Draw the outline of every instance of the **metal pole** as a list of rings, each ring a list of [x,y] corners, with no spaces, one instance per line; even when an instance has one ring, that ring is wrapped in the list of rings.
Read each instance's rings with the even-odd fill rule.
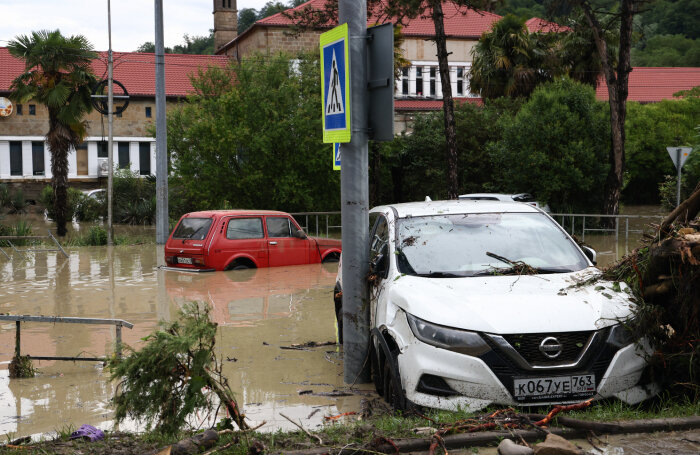
[[[17,359],[19,359],[21,354],[20,353],[20,343],[21,339],[20,332],[20,321],[16,321],[16,338],[15,355]]]
[[[163,5],[162,0],[155,0],[155,36],[156,108],[156,240],[157,244],[165,244],[169,234],[168,195],[168,171],[167,138],[165,80],[164,44],[163,25]]]
[[[369,225],[368,154],[368,117],[369,109],[367,85],[367,41],[366,37],[367,15],[366,2],[354,0],[339,0],[339,24],[347,23],[349,30],[349,56],[351,87],[351,142],[343,145],[343,165],[341,171],[341,185],[343,261],[343,315],[344,381],[348,383],[369,381],[369,362],[366,361],[369,350],[369,304],[366,277],[369,270]]]
[[[681,155],[682,149],[677,147],[676,152],[677,174],[677,208],[681,202],[681,172],[682,168],[681,163]]]
[[[111,1],[108,0],[108,67],[108,175],[107,196],[108,214],[107,243],[109,246],[113,245],[113,58],[111,36]]]

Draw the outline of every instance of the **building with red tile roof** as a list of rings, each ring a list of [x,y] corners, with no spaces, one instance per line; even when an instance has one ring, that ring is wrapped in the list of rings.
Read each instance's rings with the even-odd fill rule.
[[[114,52],[114,79],[124,85],[130,96],[128,108],[120,115],[114,117],[114,153],[115,167],[127,167],[140,175],[149,175],[155,172],[155,141],[149,131],[155,120],[155,53]],[[26,103],[13,105],[13,113],[8,117],[0,117],[0,181],[22,186],[29,198],[34,198],[36,190],[49,182],[51,176],[49,155],[44,137],[48,131],[48,113],[43,105],[30,101]],[[82,146],[69,155],[69,179],[73,185],[95,187],[106,163],[107,150],[106,141],[107,119],[94,111],[86,117],[88,124],[88,136]],[[166,109],[170,109],[186,96],[193,93],[191,79],[200,69],[215,66],[223,67],[230,59],[226,56],[165,54]],[[0,97],[8,98],[12,81],[25,71],[24,62],[11,56],[6,47],[0,47]],[[107,79],[107,52],[99,52],[91,66],[98,79]]]
[[[642,103],[651,103],[673,98],[674,93],[700,86],[700,68],[684,67],[634,67],[629,75],[628,92],[628,101],[636,101]],[[596,90],[596,97],[601,100],[608,100],[608,88],[602,77]]]

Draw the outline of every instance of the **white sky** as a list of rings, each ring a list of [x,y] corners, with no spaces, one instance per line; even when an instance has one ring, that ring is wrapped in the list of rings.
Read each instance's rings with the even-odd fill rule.
[[[108,41],[107,0],[0,0],[0,47],[6,46],[8,41],[21,34],[28,34],[36,30],[46,29],[51,30],[58,28],[65,35],[81,34],[87,37],[97,50],[108,50]],[[112,26],[112,48],[116,51],[135,51],[138,46],[148,41],[155,42],[154,8],[155,2],[148,0],[111,0]],[[182,37],[186,33],[192,36],[207,35],[213,27],[213,0],[163,0],[164,20],[164,41],[167,48],[184,42]],[[268,0],[238,0],[237,9],[252,8],[259,10]]]

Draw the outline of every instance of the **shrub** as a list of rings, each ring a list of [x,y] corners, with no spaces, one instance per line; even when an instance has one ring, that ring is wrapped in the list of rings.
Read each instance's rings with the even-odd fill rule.
[[[133,171],[126,169],[120,169],[115,173],[113,187],[113,218],[115,223],[130,224],[152,224],[155,217],[155,180],[151,177],[143,178]]]
[[[8,206],[10,202],[10,198],[9,189],[8,185],[4,183],[0,183],[0,208]]]
[[[26,209],[28,204],[25,199],[23,191],[19,188],[11,197],[9,203],[10,208],[9,213],[14,214],[22,214],[26,213]]]

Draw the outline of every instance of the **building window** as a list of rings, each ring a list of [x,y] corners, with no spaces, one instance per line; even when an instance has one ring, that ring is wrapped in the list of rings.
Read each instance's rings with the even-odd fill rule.
[[[421,67],[416,67],[416,93],[419,97],[423,95],[423,68]]]
[[[120,169],[124,169],[129,168],[130,161],[129,150],[129,142],[118,142],[118,164]]]
[[[10,141],[10,175],[15,176],[23,176],[22,161],[22,143],[19,141]]]
[[[150,142],[140,142],[139,145],[139,171],[140,175],[150,175],[151,173],[150,147]]]
[[[401,71],[401,95],[406,96],[409,94],[409,69],[407,68],[402,68]]]
[[[436,94],[436,67],[430,67],[429,80],[430,80],[429,85],[429,95],[431,96],[435,96]]]
[[[29,107],[29,115],[36,115],[36,105],[30,104]]]
[[[23,105],[21,104],[17,104],[16,107],[16,114],[19,115],[23,115]]]
[[[456,70],[456,86],[457,84],[456,93],[458,95],[464,95],[464,68],[460,67],[459,66]]]
[[[98,149],[98,158],[108,158],[108,142],[104,141],[101,141],[97,143]]]
[[[148,107],[145,107],[145,114],[146,118],[151,118],[152,116],[152,108],[150,106],[146,106]]]
[[[44,141],[32,141],[32,152],[33,174],[35,176],[41,176],[45,175],[44,154]]]

